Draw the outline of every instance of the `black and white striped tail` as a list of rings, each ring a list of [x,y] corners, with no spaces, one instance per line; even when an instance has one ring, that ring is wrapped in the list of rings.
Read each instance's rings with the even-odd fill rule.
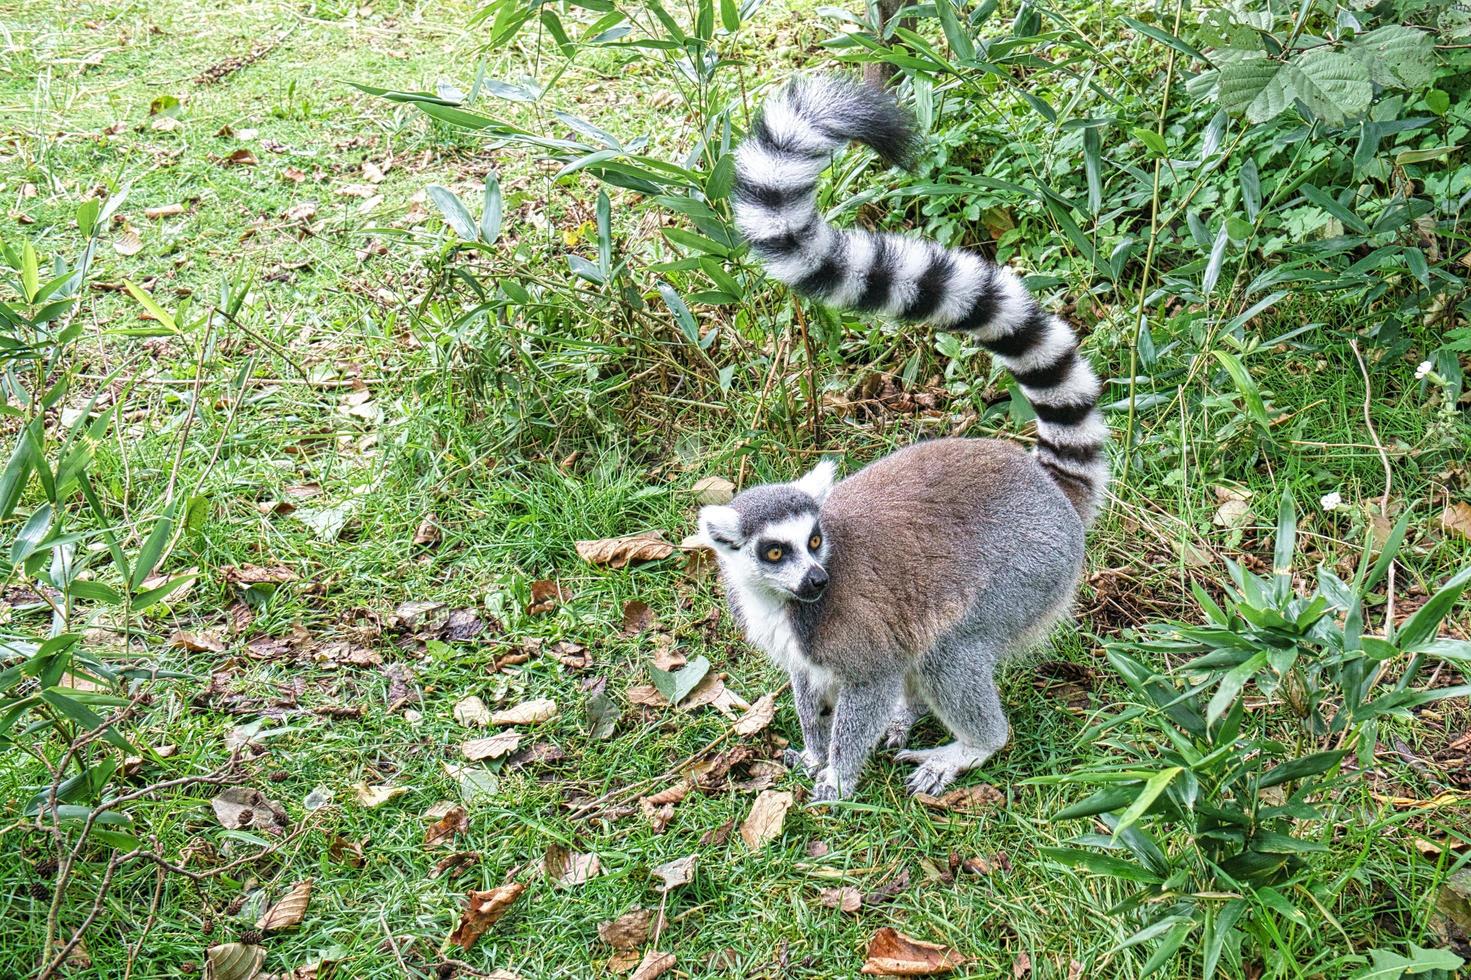
[[[886,93],[861,83],[822,77],[796,81],[768,100],[737,153],[737,177],[734,192],[736,224],[771,275],[804,294],[836,308],[882,313],[974,335],[1015,377],[1035,409],[1038,421],[1036,457],[1088,522],[1097,513],[1109,475],[1103,448],[1109,434],[1096,405],[1101,386],[1089,363],[1079,355],[1076,337],[1065,321],[1042,310],[1014,272],[975,253],[915,237],[833,228],[823,220],[816,207],[816,182],[835,150],[854,140],[870,146],[889,164],[904,164],[916,144],[912,120]]]

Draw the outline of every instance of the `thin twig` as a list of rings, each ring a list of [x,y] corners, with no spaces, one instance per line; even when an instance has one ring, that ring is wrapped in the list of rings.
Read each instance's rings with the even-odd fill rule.
[[[1392,485],[1392,469],[1389,457],[1378,434],[1372,418],[1372,386],[1369,373],[1355,338],[1350,338],[1350,345],[1364,380],[1365,388],[1362,406],[1366,427],[1381,461],[1385,477],[1384,490],[1379,499],[1380,514],[1387,519],[1389,502]],[[1395,565],[1392,560],[1387,569],[1385,635],[1387,640],[1394,623]],[[1381,673],[1385,665],[1381,663]]]

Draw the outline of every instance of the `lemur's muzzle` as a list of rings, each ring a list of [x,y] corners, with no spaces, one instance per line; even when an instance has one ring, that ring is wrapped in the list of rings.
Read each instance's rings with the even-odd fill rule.
[[[814,565],[806,573],[797,591],[798,598],[807,601],[813,601],[822,595],[829,581],[829,576],[821,566]]]

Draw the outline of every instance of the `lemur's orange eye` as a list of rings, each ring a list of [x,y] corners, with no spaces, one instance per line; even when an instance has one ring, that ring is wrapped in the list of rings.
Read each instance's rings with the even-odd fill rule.
[[[780,561],[784,553],[782,547],[773,546],[765,551],[765,556],[766,560],[773,563]]]
[[[814,534],[809,541],[809,546],[811,550],[816,551],[820,549],[822,545],[822,538],[820,534]]]

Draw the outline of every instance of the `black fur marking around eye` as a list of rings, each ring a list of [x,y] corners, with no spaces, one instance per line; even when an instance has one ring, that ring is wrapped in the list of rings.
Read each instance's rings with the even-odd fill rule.
[[[758,557],[765,563],[771,565],[779,565],[789,560],[794,555],[794,550],[788,547],[785,543],[773,540],[766,540],[759,544],[757,550]],[[773,559],[768,556],[774,550],[779,551],[779,556]]]

